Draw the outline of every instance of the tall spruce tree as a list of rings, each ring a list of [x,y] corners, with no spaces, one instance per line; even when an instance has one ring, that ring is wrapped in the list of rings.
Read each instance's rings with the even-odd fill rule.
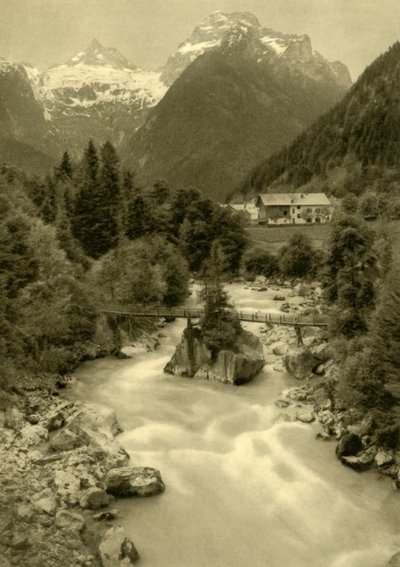
[[[121,194],[119,164],[119,159],[114,146],[111,142],[107,141],[103,145],[101,149],[101,165],[99,179],[97,206],[97,224],[96,228],[98,249],[101,255],[117,245],[118,239],[118,216],[121,205]]]
[[[101,163],[98,157],[97,151],[92,141],[90,141],[85,151],[82,166],[83,171],[80,185],[80,189],[75,201],[73,232],[87,254],[94,258],[99,258],[117,244],[118,230],[118,213],[120,206],[119,160],[114,147],[110,142],[106,142],[101,149]]]
[[[97,234],[97,224],[99,189],[99,181],[98,177],[99,167],[99,161],[96,149],[92,140],[90,140],[87,147],[84,152],[82,163],[82,175],[78,192],[75,202],[72,226],[74,235],[80,243],[84,251],[91,257],[98,258],[102,253],[98,245]]]

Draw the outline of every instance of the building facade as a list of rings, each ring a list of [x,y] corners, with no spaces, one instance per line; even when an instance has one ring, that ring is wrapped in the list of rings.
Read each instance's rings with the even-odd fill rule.
[[[283,193],[281,194],[259,194],[256,201],[256,206],[258,209],[258,223],[265,225],[306,224],[312,224],[325,223],[331,221],[332,211],[332,205],[327,196],[323,193]]]

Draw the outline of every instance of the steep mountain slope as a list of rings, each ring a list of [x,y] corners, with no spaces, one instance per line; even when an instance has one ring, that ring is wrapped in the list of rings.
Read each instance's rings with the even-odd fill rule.
[[[194,185],[213,198],[221,199],[241,182],[247,171],[261,159],[294,138],[300,131],[339,99],[345,92],[351,81],[347,69],[339,63],[331,64],[313,50],[308,36],[289,36],[262,28],[254,16],[247,14],[226,15],[218,13],[206,19],[205,23],[194,31],[192,38],[180,46],[177,51],[169,60],[161,76],[167,83],[179,75],[159,104],[151,111],[146,122],[124,147],[125,163],[134,168],[140,181],[149,182],[160,177],[175,185]]]
[[[32,88],[30,78],[23,66],[11,63],[0,58],[0,163],[7,163],[18,167],[22,166],[34,173],[42,173],[53,160],[48,156],[48,146],[52,139],[50,130],[46,121],[42,105],[36,98]]]
[[[279,184],[298,188],[317,176],[323,179],[330,176],[335,168],[346,167],[353,176],[355,171],[365,170],[371,167],[383,170],[400,168],[400,43],[396,43],[384,54],[379,57],[367,68],[342,101],[299,136],[291,145],[262,162],[252,170],[242,188],[242,193],[249,194],[266,190],[269,185],[274,184],[274,192]],[[351,182],[348,175],[344,179],[341,190],[347,191],[344,185]]]
[[[50,123],[62,140],[64,148],[69,148],[73,153],[79,153],[86,144],[89,138],[93,138],[98,144],[108,139],[118,145],[127,131],[133,131],[142,123],[146,110],[158,102],[166,91],[166,87],[160,80],[160,73],[144,71],[137,68],[114,48],[106,48],[94,39],[89,47],[68,60],[65,64],[51,68],[42,75],[34,77],[37,91],[42,101]]]

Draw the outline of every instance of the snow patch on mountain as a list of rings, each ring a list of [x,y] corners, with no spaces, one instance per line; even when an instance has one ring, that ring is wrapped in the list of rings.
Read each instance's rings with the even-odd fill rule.
[[[210,40],[212,41],[207,41],[194,44],[187,42],[180,46],[176,51],[183,54],[194,52],[197,54],[202,53],[207,50],[217,46],[220,44],[220,40]]]
[[[266,36],[260,38],[260,42],[270,48],[278,55],[282,55],[286,50],[288,46],[288,43],[286,42],[281,38]]]
[[[52,115],[61,109],[65,113],[69,108],[75,110],[79,107],[86,109],[107,103],[118,104],[135,107],[135,109],[153,106],[159,102],[166,92],[167,88],[160,79],[161,73],[141,70],[132,64],[115,49],[103,47],[100,43],[94,40],[86,50],[78,53],[72,57],[64,64],[51,68],[40,77],[38,88],[46,109]]]

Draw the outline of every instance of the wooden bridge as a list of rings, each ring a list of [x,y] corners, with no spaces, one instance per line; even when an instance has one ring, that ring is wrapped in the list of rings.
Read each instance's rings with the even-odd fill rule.
[[[324,327],[328,326],[328,319],[322,315],[284,314],[280,314],[272,312],[259,311],[255,312],[248,312],[226,309],[221,312],[221,318],[232,319],[237,319],[244,322],[248,322],[277,325],[284,325],[298,327]],[[153,307],[129,306],[129,308],[122,308],[112,307],[101,310],[105,314],[118,317],[145,317],[184,318],[188,320],[201,318],[204,314],[204,309],[184,306],[171,308],[163,307]]]

